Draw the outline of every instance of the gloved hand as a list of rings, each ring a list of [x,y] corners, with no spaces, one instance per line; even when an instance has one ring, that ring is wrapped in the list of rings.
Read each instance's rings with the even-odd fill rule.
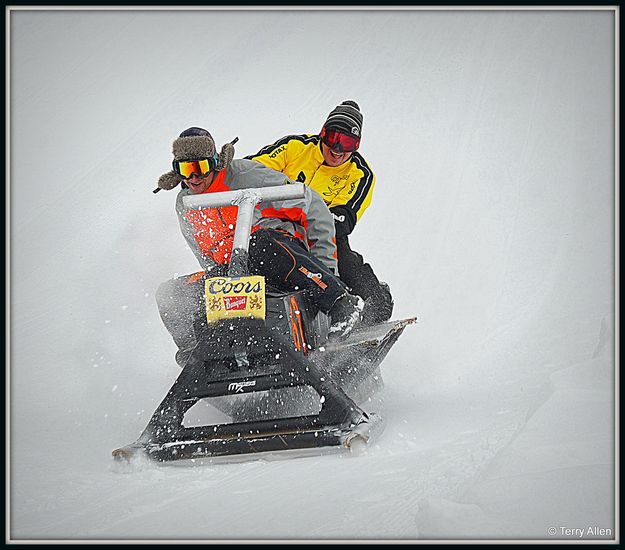
[[[340,206],[331,208],[330,211],[334,217],[336,239],[338,239],[347,235],[351,234],[355,224],[355,219],[353,219],[353,214],[345,207]]]

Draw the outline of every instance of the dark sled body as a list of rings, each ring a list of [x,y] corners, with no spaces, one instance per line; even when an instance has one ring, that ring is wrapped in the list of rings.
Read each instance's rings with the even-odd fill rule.
[[[267,293],[265,319],[237,318],[202,326],[202,335],[182,371],[155,412],[141,436],[135,443],[112,451],[115,459],[129,459],[139,452],[159,461],[337,446],[348,448],[357,440],[367,442],[381,420],[378,415],[364,412],[357,403],[359,388],[378,373],[380,364],[407,325],[417,320],[412,318],[354,330],[345,341],[327,341],[328,321],[324,313],[311,314],[312,308],[303,291],[288,294]],[[229,423],[189,426],[184,417],[199,400],[206,400],[233,420]]]
[[[138,452],[158,461],[335,446],[350,448],[368,440],[379,424],[379,415],[366,412],[358,405],[358,391],[364,381],[374,376],[380,364],[405,327],[416,319],[407,319],[355,330],[343,342],[328,342],[328,316],[315,310],[304,292],[278,293],[266,290],[264,277],[249,274],[248,251],[254,209],[258,203],[304,197],[304,184],[293,183],[286,185],[191,195],[183,198],[184,208],[213,208],[236,204],[238,209],[232,252],[226,278],[213,277],[206,280],[204,300],[206,317],[195,321],[196,346],[186,360],[180,374],[152,416],[137,442],[112,451],[118,460],[130,459]],[[191,425],[186,414],[201,401],[210,401],[233,422]]]

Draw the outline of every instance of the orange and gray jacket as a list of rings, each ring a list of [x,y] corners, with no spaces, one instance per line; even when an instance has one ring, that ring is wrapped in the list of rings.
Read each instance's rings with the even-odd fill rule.
[[[304,186],[305,194],[303,198],[262,203],[255,208],[252,224],[252,232],[262,228],[271,228],[286,231],[300,239],[311,253],[334,273],[337,273],[335,230],[332,215],[319,195]],[[176,208],[178,218],[183,235],[202,267],[207,270],[229,262],[231,253],[238,209],[234,206],[214,208],[184,209],[182,198],[191,194],[190,189],[182,189],[177,195]],[[206,193],[272,186],[294,183],[281,173],[277,172],[250,160],[238,159],[231,162],[227,169],[220,171]]]
[[[340,237],[351,233],[355,225],[371,202],[375,181],[375,175],[363,157],[357,152],[353,153],[348,161],[337,167],[325,166],[319,135],[289,135],[263,148],[257,154],[244,157],[258,162],[268,167],[281,172],[294,181],[303,182],[321,195],[334,216],[336,227],[336,236]]]

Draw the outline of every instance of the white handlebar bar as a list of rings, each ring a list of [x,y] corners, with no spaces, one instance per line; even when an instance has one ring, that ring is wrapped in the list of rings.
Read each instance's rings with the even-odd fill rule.
[[[304,197],[304,184],[300,183],[291,184],[259,188],[245,189],[234,191],[228,191],[195,195],[190,195],[183,197],[183,204],[187,209],[216,207],[239,204],[249,197],[250,201],[255,200],[254,205],[265,201],[284,200]]]

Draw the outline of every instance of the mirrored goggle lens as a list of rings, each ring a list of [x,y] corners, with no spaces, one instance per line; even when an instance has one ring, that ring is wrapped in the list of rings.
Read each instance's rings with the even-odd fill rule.
[[[184,178],[190,178],[194,173],[201,177],[209,173],[212,168],[212,164],[209,159],[205,158],[206,159],[201,159],[185,161],[176,161],[175,166],[175,171]]]
[[[332,149],[344,152],[353,152],[357,150],[360,142],[360,138],[345,134],[334,130],[324,132],[323,142]]]

